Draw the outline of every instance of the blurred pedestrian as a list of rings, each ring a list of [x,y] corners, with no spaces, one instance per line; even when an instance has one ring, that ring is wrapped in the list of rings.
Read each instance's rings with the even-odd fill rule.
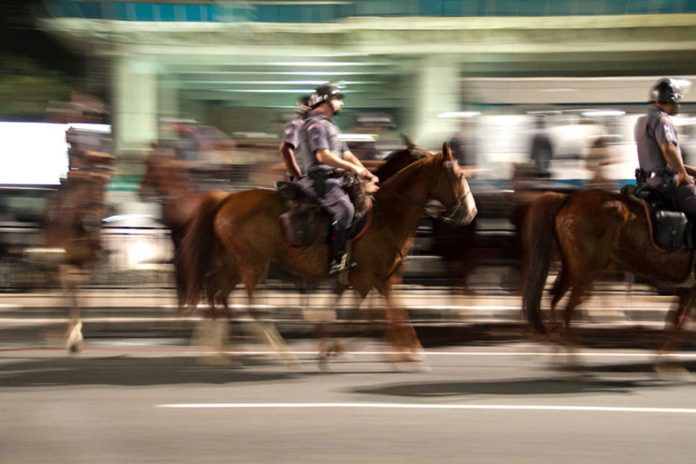
[[[547,178],[550,177],[550,162],[553,157],[553,145],[549,134],[546,127],[545,118],[539,115],[536,120],[536,129],[532,137],[530,149],[530,161],[535,167],[537,177]]]

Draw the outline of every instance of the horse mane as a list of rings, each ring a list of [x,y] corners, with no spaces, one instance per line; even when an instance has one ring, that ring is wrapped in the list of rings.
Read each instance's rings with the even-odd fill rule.
[[[424,156],[418,159],[418,160],[407,165],[385,180],[382,184],[382,188],[375,194],[378,196],[382,189],[393,190],[396,186],[405,182],[410,183],[414,181],[413,177],[421,173],[422,166],[430,165],[435,162],[436,159],[441,159],[441,155],[440,153],[430,156]]]
[[[424,149],[409,143],[406,148],[392,152],[384,160],[384,162],[375,173],[375,174],[382,182],[390,178],[398,172],[416,161],[426,158],[431,155]]]

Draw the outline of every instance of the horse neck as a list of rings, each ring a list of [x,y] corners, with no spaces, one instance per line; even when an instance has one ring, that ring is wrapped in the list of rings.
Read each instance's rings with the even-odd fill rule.
[[[424,210],[425,204],[428,199],[428,186],[431,175],[432,163],[430,158],[414,163],[403,169],[386,181],[382,187],[376,194],[377,204],[387,226],[398,241],[405,241],[413,235],[421,220]]]

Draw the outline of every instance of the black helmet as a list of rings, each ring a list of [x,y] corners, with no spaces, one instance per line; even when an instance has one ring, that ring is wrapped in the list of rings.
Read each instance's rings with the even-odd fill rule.
[[[662,78],[651,88],[650,99],[653,102],[662,103],[677,104],[682,97],[683,96],[677,83],[673,79],[667,78]]]
[[[324,84],[326,85],[319,86],[312,97],[312,103],[311,107],[314,108],[325,102],[330,100],[333,98],[343,98],[343,94],[341,90],[338,86],[331,84]]]

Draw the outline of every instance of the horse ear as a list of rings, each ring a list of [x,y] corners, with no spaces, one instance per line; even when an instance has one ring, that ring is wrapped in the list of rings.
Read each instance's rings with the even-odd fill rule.
[[[409,150],[413,149],[415,146],[415,145],[411,139],[406,135],[402,133],[400,134],[403,140],[403,141]]]
[[[446,141],[444,144],[443,142],[442,153],[443,161],[453,161],[454,159],[450,146]]]

